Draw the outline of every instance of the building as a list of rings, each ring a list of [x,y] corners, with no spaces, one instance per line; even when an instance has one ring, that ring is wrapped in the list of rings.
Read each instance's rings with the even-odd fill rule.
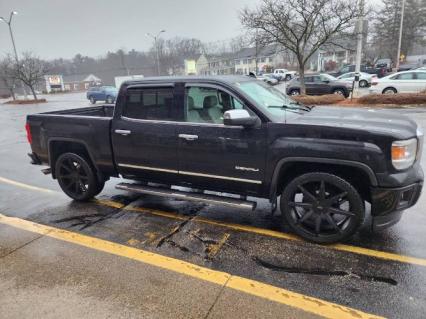
[[[251,72],[257,73],[270,72],[279,65],[284,63],[284,56],[282,50],[276,45],[270,45],[265,47],[256,49],[255,47],[245,48],[238,52],[235,57],[234,61],[235,73],[238,74],[248,74]]]
[[[184,60],[184,75],[200,75],[208,66],[208,62],[206,56],[203,54],[199,54],[194,56],[188,57]]]
[[[317,60],[315,64],[315,59],[311,59],[310,69],[315,69],[319,72],[326,71],[330,71],[341,67],[346,64],[355,64],[356,56],[356,49],[343,48],[338,46],[327,46],[326,48],[322,48],[317,51]]]
[[[64,90],[67,91],[82,91],[86,90],[90,87],[94,86],[98,86],[102,85],[102,80],[96,76],[92,74],[87,75],[81,75],[75,74],[77,75],[65,75],[63,76],[63,80]]]

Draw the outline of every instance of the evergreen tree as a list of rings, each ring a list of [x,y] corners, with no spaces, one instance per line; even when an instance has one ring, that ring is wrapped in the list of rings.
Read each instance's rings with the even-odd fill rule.
[[[377,13],[375,18],[373,42],[376,47],[378,57],[392,58],[395,63],[397,52],[401,13],[402,0],[383,0],[383,7]],[[413,48],[414,44],[422,42],[426,25],[426,0],[406,0],[404,15],[404,20],[401,47],[401,55],[407,56]]]

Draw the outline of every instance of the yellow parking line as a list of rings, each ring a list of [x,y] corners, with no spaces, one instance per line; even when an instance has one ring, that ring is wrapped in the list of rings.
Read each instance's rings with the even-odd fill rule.
[[[330,248],[335,250],[348,252],[382,259],[418,265],[422,266],[426,266],[426,259],[403,255],[350,245],[342,244],[336,244],[332,245],[322,245],[319,247]],[[303,241],[301,238],[295,235],[277,231],[250,226],[217,221],[198,216],[196,216],[192,221],[223,227],[235,230],[258,234],[260,235],[282,239],[298,241]],[[152,209],[146,209],[142,207],[128,206],[121,204],[121,207],[117,207],[115,201],[115,206],[111,206],[125,210],[136,211],[174,219],[184,220],[186,217],[177,213],[165,212]],[[96,200],[96,202],[102,205],[108,206],[110,201]]]
[[[150,252],[135,248],[61,229],[39,224],[14,217],[10,217],[0,214],[0,223],[27,231],[38,233],[53,238],[107,253],[127,258],[177,273],[185,275],[229,288],[255,296],[269,300],[328,318],[338,319],[351,318],[383,318],[351,308],[322,300],[256,281],[232,275],[228,273],[213,270],[177,259],[164,256]]]
[[[0,181],[5,183],[19,187],[37,191],[39,191],[47,193],[61,193],[56,191],[38,187],[23,183],[12,180],[7,178],[1,177],[0,176]]]
[[[377,258],[422,266],[426,266],[426,259],[387,252],[366,248],[343,244],[333,244],[335,245],[321,246],[321,247],[334,249],[339,251],[343,251]],[[235,230],[258,234],[260,235],[289,240],[303,241],[302,239],[294,235],[277,231],[250,226],[217,221],[197,216],[193,221],[203,223],[224,227]],[[185,216],[175,213],[128,205],[110,200],[95,199],[94,202],[95,203],[110,207],[132,211],[135,211],[152,214],[158,216],[181,220],[188,219]],[[33,186],[11,180],[6,178],[0,177],[0,181],[13,185],[33,190],[42,191],[52,193],[60,193],[58,192]]]

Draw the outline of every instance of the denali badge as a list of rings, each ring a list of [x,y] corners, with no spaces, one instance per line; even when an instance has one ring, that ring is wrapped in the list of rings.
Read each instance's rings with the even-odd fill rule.
[[[235,169],[238,170],[246,171],[257,172],[259,171],[259,169],[246,167],[236,166],[235,165]]]

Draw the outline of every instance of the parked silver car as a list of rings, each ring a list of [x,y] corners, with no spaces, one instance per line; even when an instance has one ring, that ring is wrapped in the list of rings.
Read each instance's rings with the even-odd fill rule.
[[[363,88],[366,87],[370,86],[373,78],[377,78],[377,75],[363,72],[360,72],[359,86]],[[336,78],[342,81],[347,82],[352,84],[352,83],[355,79],[355,72],[350,72],[343,74]]]

